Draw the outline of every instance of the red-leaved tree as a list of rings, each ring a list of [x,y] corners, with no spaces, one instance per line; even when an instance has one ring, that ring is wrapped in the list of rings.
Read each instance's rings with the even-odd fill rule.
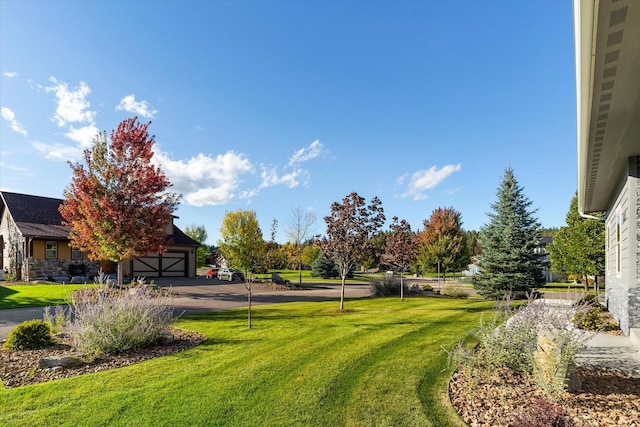
[[[433,271],[441,268],[444,273],[460,271],[466,267],[470,260],[464,232],[462,226],[461,214],[452,207],[445,208],[439,207],[433,211],[429,220],[424,220],[424,229],[418,236],[420,243],[420,250],[418,256],[419,262],[424,266],[426,270]]]
[[[385,220],[384,212],[379,198],[374,197],[369,205],[365,205],[365,199],[353,191],[343,199],[342,203],[334,202],[331,206],[331,215],[324,217],[327,227],[327,235],[320,243],[325,256],[334,260],[339,268],[341,279],[341,291],[340,310],[344,309],[344,302],[345,280],[348,273],[355,267],[356,263],[365,261],[375,249],[371,238],[377,235]]]
[[[135,117],[123,121],[111,135],[111,143],[108,144],[106,131],[97,135],[90,150],[85,148],[83,156],[86,165],[69,162],[73,174],[71,184],[64,190],[64,200],[59,209],[66,225],[71,227],[70,237],[73,247],[82,250],[93,260],[107,260],[118,263],[118,285],[122,284],[121,262],[153,252],[162,252],[166,243],[166,228],[171,222],[171,217],[179,202],[180,195],[167,191],[171,184],[160,169],[152,164],[154,137],[149,135],[147,129],[150,123],[140,124]]]
[[[400,274],[400,292],[401,300],[404,300],[404,289],[403,280],[404,272],[414,261],[417,255],[417,239],[416,234],[412,232],[410,224],[405,219],[401,220],[395,215],[390,226],[391,230],[386,239],[385,251],[393,265],[399,268]]]

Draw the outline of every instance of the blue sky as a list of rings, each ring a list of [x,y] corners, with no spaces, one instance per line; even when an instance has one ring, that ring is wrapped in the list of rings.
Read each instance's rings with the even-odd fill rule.
[[[437,207],[453,207],[461,213],[465,229],[476,230],[485,224],[505,169],[511,166],[544,227],[561,227],[576,187],[575,89],[572,6],[570,0],[384,1],[28,1],[0,0],[0,190],[60,198],[72,176],[67,161],[78,161],[98,131],[110,133],[123,119],[137,115],[142,122],[152,121],[149,132],[156,136],[156,159],[183,198],[176,225],[205,225],[211,245],[217,242],[224,213],[238,209],[255,209],[266,239],[276,218],[278,242],[285,243],[293,207],[311,210],[317,217],[314,232],[323,234],[331,203],[355,191],[368,200],[378,195],[389,221],[394,216],[407,220],[416,231]]]

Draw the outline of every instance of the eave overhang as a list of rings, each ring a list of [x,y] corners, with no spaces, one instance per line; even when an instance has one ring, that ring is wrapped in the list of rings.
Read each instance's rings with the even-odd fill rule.
[[[576,60],[577,118],[578,189],[578,208],[581,213],[586,213],[607,210],[627,169],[628,157],[640,155],[640,0],[574,0],[575,52]]]

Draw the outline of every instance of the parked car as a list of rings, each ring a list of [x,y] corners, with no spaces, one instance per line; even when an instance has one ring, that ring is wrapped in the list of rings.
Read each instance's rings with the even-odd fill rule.
[[[217,277],[219,280],[223,280],[232,281],[234,277],[234,275],[232,271],[228,268],[220,268],[217,273]]]

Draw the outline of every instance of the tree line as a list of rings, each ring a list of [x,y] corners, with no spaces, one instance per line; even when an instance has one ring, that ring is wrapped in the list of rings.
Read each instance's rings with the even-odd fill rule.
[[[265,240],[254,210],[240,210],[226,213],[220,228],[221,238],[216,249],[232,268],[242,270],[248,280],[254,272],[296,266],[300,272],[305,265],[332,264],[342,282],[341,303],[343,309],[345,279],[357,268],[389,267],[403,274],[409,271],[418,273],[439,271],[444,275],[466,269],[472,255],[478,257],[479,273],[473,277],[473,285],[481,295],[497,300],[511,294],[524,294],[544,285],[541,253],[537,249],[543,232],[529,201],[510,167],[505,172],[488,216],[488,223],[477,232],[462,229],[462,215],[452,207],[436,208],[419,231],[413,231],[406,220],[394,216],[388,230],[383,230],[386,218],[381,199],[374,197],[368,202],[354,191],[330,205],[330,214],[323,218],[326,228],[323,235],[312,235],[316,216],[295,206],[288,221],[288,243],[280,245],[275,242],[277,219],[272,222],[270,240]],[[65,224],[71,228],[70,238],[73,246],[87,253],[90,259],[109,260],[117,263],[153,252],[162,252],[166,245],[165,228],[178,204],[181,196],[170,191],[171,184],[160,168],[152,163],[154,138],[147,133],[150,123],[140,124],[135,117],[124,121],[112,132],[109,144],[105,131],[96,137],[91,148],[84,151],[85,164],[70,163],[73,176],[60,209]],[[580,217],[572,201],[566,227],[546,231],[556,237],[549,249],[556,268],[585,275],[599,275],[603,270],[604,247],[602,223],[587,221]],[[186,228],[185,233],[200,243],[206,242],[207,234],[204,226],[193,225]],[[201,248],[197,254],[198,262],[206,263],[208,248]],[[118,283],[123,283],[119,268]],[[249,279],[247,289],[251,292]]]

